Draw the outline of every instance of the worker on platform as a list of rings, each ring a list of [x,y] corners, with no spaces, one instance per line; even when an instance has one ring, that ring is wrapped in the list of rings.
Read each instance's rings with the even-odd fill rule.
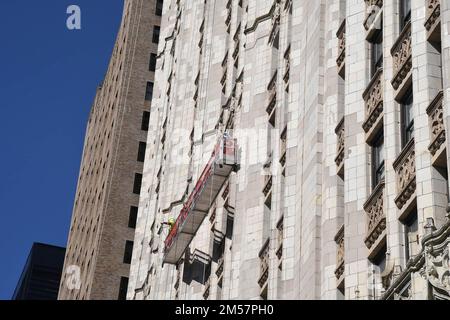
[[[169,227],[169,232],[172,230],[175,224],[175,219],[173,218],[169,218],[168,223],[167,223]]]

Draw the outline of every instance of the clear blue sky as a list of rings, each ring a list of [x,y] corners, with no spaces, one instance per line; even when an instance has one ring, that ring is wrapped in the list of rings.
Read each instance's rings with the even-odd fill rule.
[[[96,88],[105,74],[121,18],[123,0],[37,0],[15,1],[0,1],[0,179],[0,299],[10,299],[33,242],[43,242],[66,247],[67,237],[81,156],[87,118]],[[82,13],[82,31],[69,31],[66,27],[66,8],[72,4],[80,5]]]

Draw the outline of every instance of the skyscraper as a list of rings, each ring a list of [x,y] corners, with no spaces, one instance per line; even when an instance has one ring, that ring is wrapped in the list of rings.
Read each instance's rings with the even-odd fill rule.
[[[450,2],[446,0],[318,0],[166,0],[164,5],[152,108],[128,291],[128,299],[450,299],[449,264],[450,223],[446,209],[448,201],[448,108],[450,104]]]
[[[126,295],[141,184],[150,111],[152,103],[157,46],[159,39],[160,17],[162,13],[162,0],[125,0],[123,18],[104,81],[98,89],[89,117],[86,133],[82,160],[64,266],[64,270],[58,299],[125,299]]]
[[[38,243],[34,243],[31,249],[25,265],[11,300],[56,300],[58,296],[58,292],[59,288],[64,260],[65,248],[58,247],[50,245]]]

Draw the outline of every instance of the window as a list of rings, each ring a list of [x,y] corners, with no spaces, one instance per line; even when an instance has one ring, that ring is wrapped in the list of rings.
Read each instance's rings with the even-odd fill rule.
[[[405,232],[405,253],[407,262],[418,254],[419,248],[418,222],[417,208],[411,213],[407,219],[404,224]]]
[[[154,26],[153,33],[152,42],[156,44],[160,43],[159,42],[160,31],[160,27],[158,26]]]
[[[130,264],[132,259],[133,245],[134,245],[133,241],[126,241],[125,248],[124,256],[123,261],[124,264]]]
[[[136,173],[135,176],[133,191],[133,193],[139,195],[140,193],[141,188],[142,184],[142,174],[140,174]]]
[[[153,96],[153,90],[154,84],[151,82],[147,82],[145,98],[146,101],[151,101]]]
[[[385,271],[386,265],[386,256],[387,248],[388,247],[384,246],[377,255],[374,259],[373,262],[374,265],[378,270],[380,274]]]
[[[409,90],[402,102],[402,115],[401,119],[402,127],[402,147],[404,148],[411,140],[414,136],[414,127],[413,104],[413,97],[412,90]]]
[[[129,218],[128,227],[134,229],[136,228],[137,223],[138,207],[136,207],[132,206],[130,209],[130,213]]]
[[[382,28],[381,26],[381,30],[378,31],[374,37],[371,44],[371,76],[373,77],[377,71],[383,67],[383,37]]]
[[[381,277],[383,273],[386,269],[387,260],[386,257],[387,247],[388,246],[384,245],[372,261],[373,267],[375,284],[373,287],[373,293],[374,297],[380,297],[382,293],[380,290],[382,286],[382,279]]]
[[[157,0],[155,14],[158,16],[162,16],[163,4],[163,0]]]
[[[151,112],[145,111],[143,113],[142,121],[141,130],[146,131],[150,130],[149,129],[150,113]]]
[[[156,54],[152,53],[151,52],[149,66],[149,71],[154,72],[155,72],[156,68],[157,58]]]
[[[379,184],[384,178],[385,171],[384,150],[384,137],[382,133],[379,135],[374,142],[372,149],[373,167],[373,188],[376,188]]]
[[[144,142],[139,142],[138,154],[137,161],[139,162],[143,162],[145,161],[146,147],[146,143]]]
[[[400,3],[400,30],[401,32],[411,19],[411,0],[401,0]]]
[[[126,300],[127,291],[128,287],[128,283],[129,279],[126,277],[121,277],[119,291],[118,300]]]

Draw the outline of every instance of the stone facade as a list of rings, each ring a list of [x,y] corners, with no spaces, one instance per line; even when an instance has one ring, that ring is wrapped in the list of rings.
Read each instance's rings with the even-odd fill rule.
[[[217,0],[205,1],[167,0],[164,4],[155,86],[155,97],[151,113],[148,144],[127,299],[342,299],[449,298],[448,279],[448,167],[446,128],[449,120],[450,86],[450,2],[442,0],[383,1],[379,0]],[[238,163],[216,192],[204,188],[204,173],[215,147],[224,135],[234,137],[238,147]],[[210,195],[212,205],[204,212],[195,211],[190,201],[200,193]],[[187,212],[196,217],[194,232],[179,217]],[[167,256],[173,246],[184,251],[175,262]],[[168,247],[168,235],[177,235]]]
[[[139,176],[143,169],[143,152],[146,146],[148,118],[143,114],[150,111],[151,97],[150,91],[146,94],[147,82],[153,82],[154,74],[149,65],[151,53],[157,53],[157,43],[152,42],[153,27],[160,25],[160,17],[156,13],[158,0],[125,0],[124,5],[124,15],[107,73],[103,83],[99,88],[89,116],[83,154],[66,255],[64,270],[59,293],[59,299],[112,299],[125,298],[130,265],[125,258],[126,244],[128,240],[128,251],[134,238],[133,213],[133,205],[137,209],[139,201]]]

